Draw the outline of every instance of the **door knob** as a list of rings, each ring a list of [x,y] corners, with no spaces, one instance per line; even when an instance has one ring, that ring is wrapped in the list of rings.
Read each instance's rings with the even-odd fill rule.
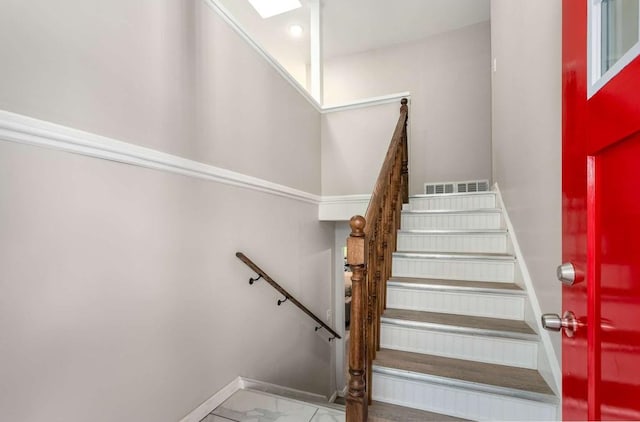
[[[575,267],[572,262],[567,262],[558,266],[556,271],[558,280],[564,284],[570,286],[583,280],[585,276],[578,270]]]
[[[565,311],[562,318],[556,314],[546,314],[542,315],[541,320],[542,327],[547,330],[552,331],[559,331],[563,329],[565,334],[568,337],[572,337],[577,330],[579,326],[578,321],[575,316],[573,312],[569,311]]]

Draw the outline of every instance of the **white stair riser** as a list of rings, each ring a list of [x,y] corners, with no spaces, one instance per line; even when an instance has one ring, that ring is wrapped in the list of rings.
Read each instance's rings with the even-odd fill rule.
[[[537,369],[537,342],[532,340],[525,340],[456,333],[432,330],[425,328],[412,328],[392,324],[382,323],[381,328],[380,344],[382,348],[392,349],[410,352],[427,354],[459,359],[503,365],[532,369]]]
[[[410,198],[410,208],[413,210],[465,210],[491,208],[496,208],[496,195],[493,193],[488,193],[484,194],[461,195],[447,196],[417,197]]]
[[[401,287],[387,286],[387,308],[402,309],[431,312],[495,318],[518,320],[524,320],[525,296],[507,295],[466,292],[413,289]]]
[[[460,259],[430,258],[407,258],[394,256],[392,264],[393,277],[407,277],[440,279],[495,282],[513,282],[514,278],[515,265],[514,261],[469,260]]]
[[[557,406],[553,404],[526,400],[505,395],[500,395],[422,381],[413,380],[374,372],[373,377],[373,399],[379,401],[454,416],[478,421],[528,420],[532,421],[557,420]]]
[[[439,252],[495,253],[507,253],[507,237],[506,233],[502,234],[432,234],[410,233],[398,233],[398,240],[397,247],[398,251]]]
[[[442,230],[453,229],[501,229],[501,214],[496,212],[486,213],[479,212],[477,213],[403,213],[401,217],[401,228],[404,230],[419,230],[438,229]]]

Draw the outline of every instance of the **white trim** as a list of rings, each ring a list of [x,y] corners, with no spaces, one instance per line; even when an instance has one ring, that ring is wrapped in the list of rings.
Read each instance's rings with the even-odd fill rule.
[[[330,396],[328,400],[330,403],[334,403],[338,396],[338,390],[334,391],[332,395]]]
[[[398,102],[403,98],[407,98],[410,104],[411,95],[409,91],[403,92],[357,100],[341,104],[324,106],[322,108],[322,112],[323,114],[340,111],[362,108],[391,103]]]
[[[321,394],[313,393],[266,382],[242,377],[239,377],[241,381],[241,389],[251,389],[255,391],[259,391],[281,396],[295,400],[304,401],[308,403],[318,404],[318,402],[323,403],[327,402],[327,397]]]
[[[323,202],[328,203],[356,203],[364,201],[368,202],[371,198],[371,194],[351,194],[347,195],[326,195],[322,197]]]
[[[348,391],[348,386],[345,386],[342,390],[338,390],[337,393],[337,397],[339,397],[346,398]]]
[[[319,206],[318,215],[318,219],[321,221],[349,221],[352,216],[357,215],[365,215],[371,196],[370,194],[358,194],[356,195],[326,196],[322,196]]]
[[[312,404],[317,407],[323,407],[334,411],[337,409],[327,406],[333,402],[339,393],[335,391],[328,402],[327,397],[323,395],[304,391],[239,376],[232,381],[212,396],[183,418],[179,422],[199,422],[235,393],[240,390],[249,389],[283,397]]]
[[[320,196],[254,177],[159,151],[59,125],[6,111],[0,110],[0,140],[49,148],[83,155],[103,159],[174,173],[254,190],[318,205],[322,200]]]
[[[208,5],[229,24],[234,31],[262,57],[314,107],[319,112],[323,114],[333,112],[366,107],[393,102],[405,97],[410,99],[410,92],[405,92],[353,101],[341,104],[328,106],[324,106],[318,101],[270,54],[255,40],[243,29],[241,25],[225,7],[217,0],[203,0]],[[321,82],[322,80],[322,71],[319,76]],[[321,100],[322,95],[318,96]]]
[[[588,99],[592,97],[637,57],[640,55],[640,42],[638,42],[629,50],[603,75],[596,81],[589,85]]]
[[[319,112],[322,112],[322,107],[300,83],[272,56],[260,45],[243,29],[239,23],[219,1],[215,0],[204,0],[204,2],[220,15],[240,36],[248,44],[261,56],[288,82]]]
[[[508,215],[507,209],[504,203],[498,183],[496,182],[493,189],[496,193],[498,204],[501,209],[508,232],[520,270],[529,299],[531,307],[537,321],[540,321],[542,314],[541,308],[534,289],[532,280],[523,254],[516,237],[513,225]],[[549,332],[545,330],[537,330],[540,337],[551,371],[555,385],[554,391],[560,391],[562,374],[559,362],[555,354]]]
[[[320,0],[312,0],[308,3],[310,11],[309,39],[310,43],[310,90],[313,97],[319,104],[323,104],[323,95],[324,91],[323,84],[323,55],[322,16]]]
[[[347,221],[355,214],[365,214],[371,194],[327,196],[317,195],[251,176],[148,148],[41,120],[6,111],[0,109],[0,141],[19,143],[78,154],[94,158],[103,159],[211,181],[253,190],[317,205],[319,205],[319,221]]]
[[[203,419],[232,395],[239,390],[243,388],[243,380],[241,377],[237,377],[227,385],[213,395],[185,417],[180,420],[180,422],[199,422]]]
[[[595,82],[599,79],[601,66],[601,0],[587,0],[588,4],[587,25],[587,65],[588,93],[587,98],[590,98],[597,91],[594,87]]]

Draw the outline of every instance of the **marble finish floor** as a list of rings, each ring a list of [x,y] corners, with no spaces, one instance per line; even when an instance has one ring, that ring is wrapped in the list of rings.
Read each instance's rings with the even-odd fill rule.
[[[200,422],[227,422],[232,421],[245,422],[345,422],[345,413],[336,410],[259,391],[244,389],[236,392]]]

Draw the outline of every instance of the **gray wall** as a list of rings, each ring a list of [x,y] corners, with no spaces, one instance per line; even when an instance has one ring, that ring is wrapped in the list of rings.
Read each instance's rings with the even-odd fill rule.
[[[291,305],[275,306],[278,294],[261,282],[251,288],[246,281],[253,275],[233,254],[244,250],[312,310],[322,316],[331,307],[334,225],[317,222],[317,206],[254,191],[78,155],[0,141],[0,407],[3,419],[14,421],[177,421],[238,375],[323,394],[331,393],[333,373],[327,336],[314,332],[312,323]],[[173,153],[315,193],[320,191],[320,115],[201,1],[86,2],[70,0],[54,2],[36,1],[4,1],[0,18],[0,108]]]
[[[493,73],[493,178],[499,185],[532,279],[536,294],[543,312],[561,313],[561,287],[555,276],[555,269],[561,259],[561,131],[562,121],[561,100],[561,2],[554,0],[492,0],[491,12],[492,26],[492,55],[496,59],[497,71]],[[560,336],[552,336],[556,356],[560,356]]]
[[[60,2],[7,0],[3,2],[0,18],[0,108],[168,152],[315,193],[320,193],[320,173],[319,114],[282,78],[234,33],[200,0],[179,1],[159,0],[93,2],[66,0]]]
[[[399,117],[400,101],[392,103],[347,110],[337,111],[323,114],[321,119],[322,159],[321,169],[322,195],[371,194],[380,171]]]
[[[410,189],[412,193],[421,193],[425,182],[453,181],[475,179],[491,179],[491,118],[490,27],[489,21],[418,41],[348,56],[329,59],[324,66],[324,97],[326,105],[406,91],[410,91],[412,96],[410,111]],[[395,120],[389,124],[392,131]]]

